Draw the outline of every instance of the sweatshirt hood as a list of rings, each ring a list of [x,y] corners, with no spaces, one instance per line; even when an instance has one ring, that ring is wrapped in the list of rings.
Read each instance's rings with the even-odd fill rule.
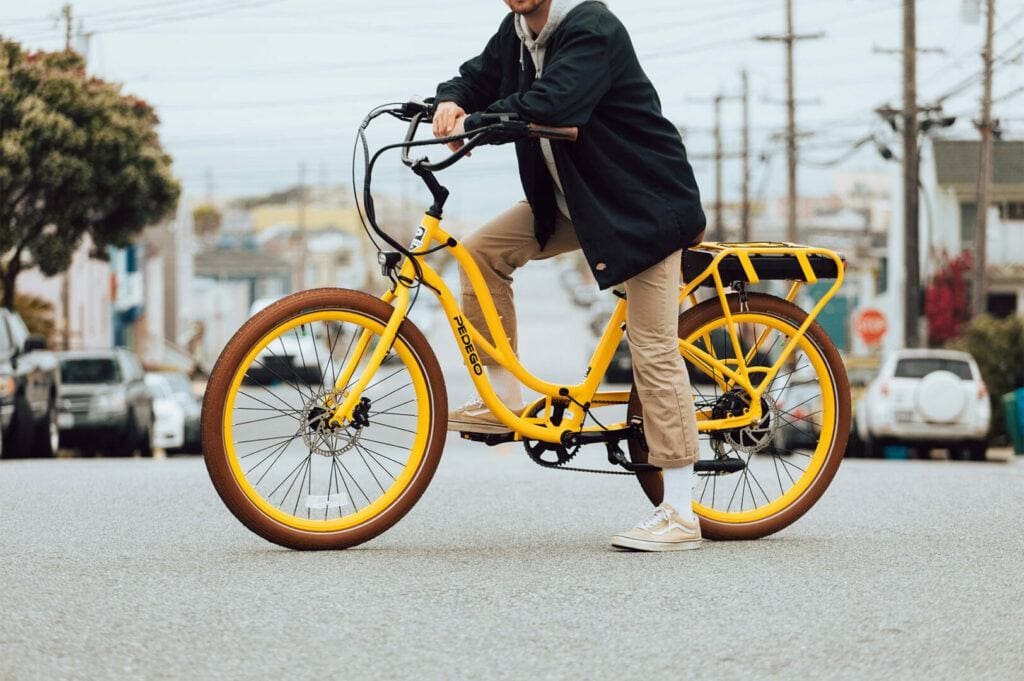
[[[525,48],[533,52],[544,48],[547,41],[557,28],[566,15],[578,6],[588,2],[602,0],[552,0],[549,11],[548,20],[541,32],[537,36],[533,36],[532,32],[527,25],[525,15],[516,15],[514,23],[517,34]]]

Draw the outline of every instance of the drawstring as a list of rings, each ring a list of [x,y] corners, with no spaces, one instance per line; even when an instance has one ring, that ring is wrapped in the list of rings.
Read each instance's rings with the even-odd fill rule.
[[[520,59],[520,66],[522,71],[525,71],[525,60],[524,56],[525,52],[525,43],[521,40]]]

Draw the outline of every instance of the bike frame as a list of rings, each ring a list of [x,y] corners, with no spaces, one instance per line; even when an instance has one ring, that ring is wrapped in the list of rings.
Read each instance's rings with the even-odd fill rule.
[[[583,425],[590,407],[627,403],[629,392],[598,392],[600,384],[624,333],[628,301],[621,296],[589,362],[584,382],[569,386],[547,382],[531,373],[519,360],[505,334],[492,297],[479,268],[469,251],[441,227],[439,218],[427,212],[410,250],[417,261],[407,258],[398,269],[395,286],[381,297],[395,308],[354,385],[350,383],[368,349],[373,334],[365,329],[335,384],[335,397],[328,401],[334,412],[332,422],[350,421],[362,394],[391,348],[410,305],[410,287],[416,283],[418,263],[420,284],[436,295],[462,353],[464,364],[485,405],[519,438],[559,444],[564,433],[627,429],[628,424],[619,423],[604,427]],[[732,244],[708,242],[699,247],[717,251],[710,265],[697,277],[680,287],[679,302],[696,304],[696,289],[711,277],[736,358],[718,359],[708,336],[703,336],[708,352],[686,338],[678,340],[681,355],[714,377],[724,391],[738,386],[751,396],[749,409],[742,415],[716,419],[706,411],[698,413],[698,430],[709,431],[743,427],[762,418],[761,397],[817,316],[842,285],[844,272],[843,260],[832,250],[787,244],[759,243]],[[725,257],[737,256],[750,285],[760,281],[751,259],[751,255],[789,255],[796,258],[806,281],[794,281],[786,298],[792,302],[803,285],[818,281],[808,257],[814,255],[829,257],[837,264],[837,275],[831,287],[815,305],[767,372],[757,371],[763,377],[755,384],[746,364],[753,359],[770,331],[768,327],[745,354],[728,300],[728,294],[718,266]],[[439,274],[425,260],[425,253],[438,244],[447,247],[466,274],[478,300],[493,344],[464,315],[456,298]],[[519,413],[511,411],[498,399],[481,362],[481,352],[494,359],[528,388],[544,396]],[[567,406],[555,425],[552,419],[555,405]],[[543,409],[534,416],[527,416],[530,411]]]

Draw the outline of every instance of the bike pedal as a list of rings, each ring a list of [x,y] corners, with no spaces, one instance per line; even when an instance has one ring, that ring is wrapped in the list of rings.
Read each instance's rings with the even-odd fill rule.
[[[515,434],[510,432],[508,433],[484,433],[460,432],[460,436],[464,439],[476,442],[481,442],[489,446],[494,446],[505,443],[515,441]]]
[[[662,468],[646,463],[634,463],[630,461],[616,443],[608,442],[606,445],[608,453],[608,459],[609,463],[619,466],[627,471],[635,473],[646,472],[660,472]]]
[[[717,475],[728,474],[738,472],[746,468],[746,464],[741,458],[729,457],[724,459],[704,460],[699,461],[694,464],[694,472],[698,474],[709,475]]]

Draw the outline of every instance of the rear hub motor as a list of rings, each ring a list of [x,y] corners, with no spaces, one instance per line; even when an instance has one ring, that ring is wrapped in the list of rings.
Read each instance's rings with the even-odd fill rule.
[[[760,398],[761,415],[758,420],[744,427],[716,432],[712,434],[712,443],[718,453],[726,443],[735,451],[747,454],[757,453],[769,447],[779,423],[778,408],[764,397]],[[734,388],[720,397],[712,409],[712,418],[719,419],[741,416],[749,411],[750,395],[741,388]]]

